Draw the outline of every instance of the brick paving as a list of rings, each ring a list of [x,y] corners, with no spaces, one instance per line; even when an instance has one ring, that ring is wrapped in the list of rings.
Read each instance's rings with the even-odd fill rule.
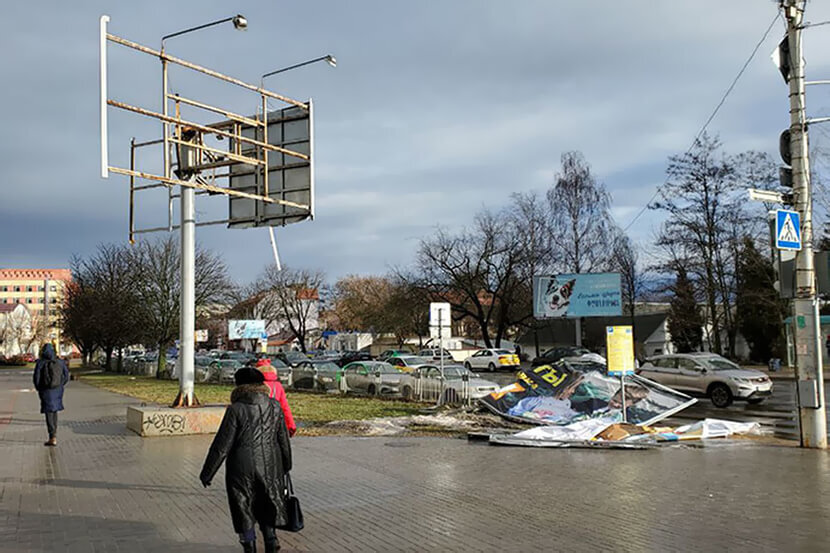
[[[703,448],[679,447],[655,451],[538,450],[470,444],[463,440],[323,437],[294,439],[295,484],[306,514],[306,528],[301,534],[280,534],[285,551],[735,551],[821,551],[829,549],[827,530],[830,519],[830,458],[825,452],[722,442]],[[211,552],[240,550],[231,527],[220,474],[212,488],[204,490],[196,478],[212,436],[143,439],[125,430],[125,406],[133,400],[73,382],[65,393],[67,410],[61,413],[58,448],[44,448],[45,427],[31,386],[28,373],[0,369],[0,552],[192,551]]]

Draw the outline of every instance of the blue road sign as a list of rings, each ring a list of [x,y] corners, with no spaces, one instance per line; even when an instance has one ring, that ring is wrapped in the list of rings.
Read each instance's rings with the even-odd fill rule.
[[[776,248],[784,250],[801,250],[801,239],[800,216],[798,212],[785,210],[776,210],[776,228],[775,232],[776,240]]]

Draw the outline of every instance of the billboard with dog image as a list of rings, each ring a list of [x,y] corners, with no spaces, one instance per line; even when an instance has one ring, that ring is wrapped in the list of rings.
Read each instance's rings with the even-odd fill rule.
[[[563,274],[552,276],[534,276],[533,281],[533,291],[534,317],[538,319],[559,318],[566,317],[571,318],[605,316],[622,316],[621,280],[619,273],[590,273],[588,274]]]

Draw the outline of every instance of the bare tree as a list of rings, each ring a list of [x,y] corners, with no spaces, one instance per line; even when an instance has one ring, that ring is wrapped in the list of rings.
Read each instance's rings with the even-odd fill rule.
[[[638,266],[639,256],[629,237],[620,230],[614,238],[609,265],[610,269],[620,274],[621,282],[621,291],[624,309],[634,326],[635,304],[640,298],[645,288],[645,282],[644,277]]]
[[[307,351],[308,342],[319,332],[319,292],[326,278],[322,271],[300,270],[285,268],[279,270],[271,264],[259,280],[257,287],[260,291],[261,303],[265,316],[291,331],[298,341],[303,352]]]
[[[509,330],[533,316],[521,303],[530,301],[527,294],[529,283],[523,281],[519,273],[524,243],[518,233],[510,230],[511,221],[503,214],[484,210],[478,214],[472,227],[453,235],[440,227],[432,238],[422,240],[417,254],[414,272],[410,275],[400,274],[401,278],[423,292],[430,300],[450,302],[455,321],[468,318],[475,322],[482,339],[488,347],[498,346]]]
[[[736,283],[736,266],[742,237],[752,233],[753,223],[758,220],[749,216],[743,194],[747,185],[768,186],[775,179],[771,174],[772,165],[763,154],[747,153],[736,156],[729,156],[722,153],[719,139],[703,134],[688,153],[669,157],[668,180],[662,192],[662,198],[650,207],[667,212],[669,216],[662,226],[657,243],[666,251],[672,250],[674,261],[683,260],[682,269],[689,274],[690,280],[699,283],[706,306],[706,314],[710,327],[706,337],[709,350],[734,356],[737,331],[734,303]],[[676,264],[668,269],[675,273],[678,268]],[[722,342],[723,333],[727,338],[726,348]]]
[[[92,355],[99,346],[96,340],[97,332],[95,324],[95,290],[84,281],[79,282],[76,278],[65,286],[64,302],[60,309],[59,323],[64,334],[70,338],[80,351],[84,365],[89,366],[92,361]]]
[[[178,243],[172,236],[159,241],[141,243],[134,253],[133,259],[134,267],[140,282],[138,293],[141,303],[140,319],[143,325],[145,342],[158,348],[158,356],[157,377],[162,375],[166,368],[166,351],[174,342],[179,334],[181,278],[180,271],[180,252]],[[222,302],[227,300],[232,290],[232,286],[224,263],[217,255],[197,247],[195,262],[195,304],[197,309],[214,302]]]
[[[581,152],[572,151],[562,154],[561,161],[562,167],[554,185],[547,193],[549,208],[553,250],[557,260],[561,260],[557,265],[562,272],[585,273],[606,270],[614,228],[613,220],[609,214],[610,198],[603,184],[597,182]]]
[[[85,258],[75,257],[71,262],[73,282],[68,288],[62,312],[62,322],[64,329],[89,356],[92,344],[102,348],[106,357],[106,367],[112,370],[112,359],[114,351],[140,341],[141,327],[139,320],[139,299],[137,294],[138,280],[132,261],[132,255],[126,246],[107,244],[101,244],[93,255]]]
[[[428,331],[429,298],[422,291],[405,281],[394,276],[387,277],[375,276],[347,276],[337,282],[334,289],[335,311],[339,328],[346,330],[358,329],[371,332],[375,335],[386,333],[394,335],[400,347],[409,336],[418,335],[420,344]]]
[[[25,306],[21,304],[22,310],[17,307],[5,315],[5,328],[4,332],[5,338],[12,351],[17,350],[17,353],[26,353],[28,349],[33,332],[31,314]]]

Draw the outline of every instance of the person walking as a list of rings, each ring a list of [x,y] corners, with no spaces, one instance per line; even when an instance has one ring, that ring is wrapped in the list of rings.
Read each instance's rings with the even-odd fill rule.
[[[292,412],[287,401],[285,390],[279,380],[278,373],[275,367],[271,363],[269,358],[265,357],[258,360],[255,366],[264,376],[264,382],[270,391],[270,398],[275,399],[279,402],[284,414],[286,424],[290,437],[293,437],[296,432],[296,424],[294,420]]]
[[[226,462],[225,481],[233,527],[246,553],[256,552],[256,537],[255,526],[258,525],[263,536],[266,553],[272,553],[281,549],[275,528],[286,524],[286,476],[292,467],[290,443],[283,413],[279,403],[269,397],[269,390],[260,371],[250,368],[242,368],[234,375],[236,386],[231,395],[231,401],[205,460],[200,476],[203,486],[208,487],[222,463]]]
[[[40,357],[36,363],[33,375],[33,384],[38,393],[41,406],[39,411],[45,415],[49,439],[43,445],[53,447],[57,445],[58,412],[64,410],[63,401],[64,388],[69,380],[69,373],[66,363],[57,357],[52,343],[47,343],[42,347]]]

